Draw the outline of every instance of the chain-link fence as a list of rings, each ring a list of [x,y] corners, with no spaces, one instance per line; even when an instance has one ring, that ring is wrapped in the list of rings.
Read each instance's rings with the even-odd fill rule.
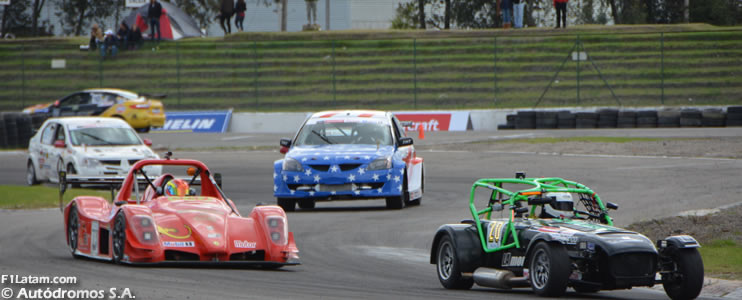
[[[260,111],[291,110],[315,110],[329,108],[428,109],[465,109],[519,107],[596,106],[717,105],[742,103],[742,31],[717,31],[684,33],[593,34],[576,35],[568,33],[533,34],[431,39],[267,41],[223,41],[194,39],[156,44],[145,42],[139,49],[119,51],[117,57],[101,59],[99,51],[80,51],[77,44],[68,40],[31,40],[0,43],[0,110],[17,110],[32,104],[49,102],[81,89],[103,87],[125,89],[141,93],[166,94],[165,104],[171,109],[231,108]]]

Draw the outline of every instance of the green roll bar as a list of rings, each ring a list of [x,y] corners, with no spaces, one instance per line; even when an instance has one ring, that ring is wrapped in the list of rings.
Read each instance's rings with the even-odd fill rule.
[[[612,226],[613,224],[612,218],[606,213],[607,209],[598,195],[585,185],[572,181],[565,180],[561,178],[551,177],[553,178],[491,178],[480,179],[473,183],[470,193],[469,207],[476,225],[481,243],[484,251],[488,253],[494,252],[510,248],[520,248],[520,244],[514,224],[515,210],[520,207],[517,203],[522,201],[528,204],[529,196],[542,195],[543,193],[556,192],[565,192],[589,195],[595,200],[601,210],[605,223]],[[513,235],[513,242],[502,245],[496,248],[489,248],[486,242],[484,231],[482,227],[480,216],[486,214],[486,218],[490,219],[493,210],[492,206],[497,202],[504,206],[508,205],[510,210],[510,216],[502,240],[507,241],[509,236]],[[484,188],[492,190],[493,192],[487,207],[481,210],[477,209],[474,203],[475,192],[477,188]],[[512,191],[502,188],[505,183],[512,184],[530,185],[534,187],[516,191]],[[538,205],[535,204],[530,207],[530,215],[534,216]],[[503,200],[503,196],[510,197]]]

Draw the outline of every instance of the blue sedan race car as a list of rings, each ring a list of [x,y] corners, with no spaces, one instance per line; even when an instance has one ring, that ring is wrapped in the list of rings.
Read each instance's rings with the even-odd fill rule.
[[[306,120],[294,138],[281,140],[282,152],[286,154],[285,158],[274,162],[274,195],[277,199],[277,203],[286,211],[293,211],[297,203],[301,209],[314,209],[316,201],[367,199],[385,198],[387,208],[396,209],[411,205],[418,205],[422,197],[424,186],[423,158],[416,156],[412,138],[407,137],[399,120],[391,112],[357,110],[329,111],[315,113]]]

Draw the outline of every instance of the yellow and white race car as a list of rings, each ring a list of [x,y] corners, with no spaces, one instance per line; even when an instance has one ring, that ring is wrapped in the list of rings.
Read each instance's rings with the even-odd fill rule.
[[[156,96],[144,94],[139,94],[129,91],[117,89],[87,89],[82,91],[74,93],[50,103],[39,104],[25,108],[22,112],[32,114],[45,114],[50,117],[69,116],[93,116],[116,117],[124,120],[139,132],[147,132],[154,127],[162,127],[166,121],[162,101],[149,99],[151,98],[162,98],[166,96]]]

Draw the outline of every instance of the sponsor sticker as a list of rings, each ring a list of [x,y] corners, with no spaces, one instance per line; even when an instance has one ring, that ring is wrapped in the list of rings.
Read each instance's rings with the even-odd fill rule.
[[[245,241],[235,240],[234,241],[234,247],[237,248],[248,248],[253,249],[251,248],[256,248],[256,242]]]
[[[518,267],[523,266],[523,265],[525,261],[525,257],[523,256],[512,256],[512,254],[508,252],[507,252],[503,254],[502,261],[502,266],[505,267]]]
[[[164,247],[195,247],[195,243],[192,241],[164,241],[163,244]]]

